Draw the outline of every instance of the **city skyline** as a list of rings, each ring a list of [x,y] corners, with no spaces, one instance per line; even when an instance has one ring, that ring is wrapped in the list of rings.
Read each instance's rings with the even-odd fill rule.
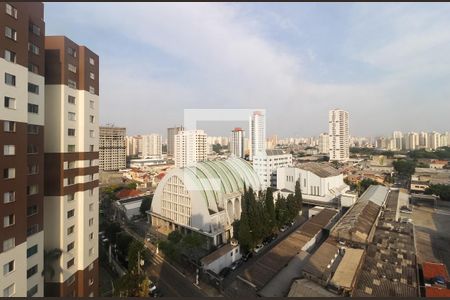
[[[182,4],[171,5],[161,4],[98,4],[46,3],[48,34],[58,34],[62,31],[73,37],[75,41],[91,45],[102,56],[102,94],[108,101],[102,102],[100,123],[115,123],[128,128],[130,134],[138,133],[144,128],[153,131],[162,132],[173,123],[181,123],[183,108],[237,108],[262,107],[267,110],[268,135],[277,134],[281,136],[311,136],[326,131],[327,111],[338,107],[349,112],[352,117],[350,123],[352,136],[377,135],[386,134],[392,130],[409,131],[446,131],[446,112],[450,110],[449,89],[446,83],[450,70],[447,66],[450,35],[447,16],[450,8],[447,4],[415,5],[411,4],[326,4],[322,3],[274,4],[199,4],[194,6]],[[119,24],[115,21],[125,14],[131,16]],[[117,38],[127,42],[117,44]],[[134,53],[127,57],[123,53]]]

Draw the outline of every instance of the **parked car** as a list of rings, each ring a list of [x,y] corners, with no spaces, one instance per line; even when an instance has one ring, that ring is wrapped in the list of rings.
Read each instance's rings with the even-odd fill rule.
[[[232,269],[228,267],[223,268],[219,273],[219,276],[223,278],[224,278],[230,273]]]
[[[289,223],[291,227],[292,226],[295,224],[295,220],[291,220]]]
[[[265,245],[269,244],[274,241],[275,241],[278,236],[277,234],[273,234],[269,236],[263,240],[263,244]]]
[[[253,255],[253,253],[251,252],[246,253],[244,256],[243,254],[242,260],[245,262],[249,260]]]
[[[240,259],[236,261],[231,264],[230,268],[233,270],[237,269],[241,264],[242,262],[242,260]]]
[[[264,245],[263,244],[259,244],[252,250],[256,253],[259,253],[264,247]]]
[[[280,229],[281,232],[283,232],[287,230],[288,228],[288,226],[287,225],[283,225]]]

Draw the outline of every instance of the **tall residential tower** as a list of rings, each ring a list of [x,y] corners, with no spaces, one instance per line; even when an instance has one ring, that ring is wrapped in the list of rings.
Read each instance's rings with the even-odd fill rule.
[[[330,161],[347,161],[349,158],[349,115],[346,111],[339,109],[336,109],[329,111],[329,141],[330,157]]]
[[[231,155],[235,156],[236,157],[244,158],[245,154],[244,143],[245,131],[240,128],[236,128],[232,130],[230,142],[230,149]]]
[[[99,57],[85,46],[80,46],[64,36],[51,36],[45,38],[45,64],[46,68],[45,101],[45,189],[44,222],[45,250],[50,251],[57,249],[63,250],[61,257],[53,262],[54,276],[46,272],[46,295],[51,296],[77,297],[98,296],[98,249],[99,153],[98,138],[99,134],[98,119],[99,95]]]
[[[252,160],[254,156],[260,152],[265,154],[266,146],[266,139],[265,116],[264,112],[260,111],[256,111],[250,116],[249,125],[249,134],[250,132],[249,141],[249,159]]]

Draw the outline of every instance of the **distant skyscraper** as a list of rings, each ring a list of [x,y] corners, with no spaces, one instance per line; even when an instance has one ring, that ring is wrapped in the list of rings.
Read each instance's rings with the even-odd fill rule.
[[[207,146],[206,133],[202,130],[190,130],[186,131],[180,131],[175,137],[175,167],[183,167],[193,165],[197,162],[206,160],[208,152]]]
[[[175,154],[175,135],[184,130],[183,126],[176,126],[178,127],[168,128],[167,141],[167,156],[169,156],[173,157]]]
[[[160,157],[162,154],[162,139],[161,135],[157,134],[152,134],[148,135],[142,135],[142,151],[141,156],[144,158],[149,157],[156,156]]]
[[[324,154],[329,154],[329,135],[326,133],[321,133],[319,136],[318,146],[319,150],[319,153]]]
[[[250,117],[249,124],[249,143],[250,141],[249,150],[249,157],[251,161],[255,155],[259,152],[264,152],[266,149],[266,135],[265,120],[265,116],[263,112],[259,111],[255,111]]]
[[[141,154],[141,150],[142,148],[141,144],[142,138],[139,134],[138,136],[129,136],[125,137],[126,143],[126,155],[129,156],[136,156]]]
[[[414,150],[418,148],[419,144],[419,134],[415,132],[409,132],[406,137],[405,139],[406,141],[406,145],[405,149],[408,150]]]
[[[244,144],[244,140],[245,132],[240,128],[234,128],[236,129],[232,130],[230,142],[230,151],[233,156],[244,158],[245,154]]]
[[[338,109],[329,111],[329,138],[330,160],[333,161],[347,161],[349,158],[349,116],[348,112]]]
[[[432,131],[434,132],[432,132],[428,134],[429,146],[430,149],[435,150],[440,147],[440,133],[436,132]]]
[[[403,133],[399,131],[394,131],[392,136],[393,140],[393,149],[391,150],[402,150],[403,146],[403,141],[402,143],[403,137]]]
[[[100,128],[100,144],[99,149],[100,171],[115,171],[126,168],[126,146],[125,142],[126,128],[122,128],[111,126],[104,126]]]

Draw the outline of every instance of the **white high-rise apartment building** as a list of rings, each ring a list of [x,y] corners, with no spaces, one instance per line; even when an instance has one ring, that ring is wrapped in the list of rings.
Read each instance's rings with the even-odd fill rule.
[[[349,158],[349,115],[346,111],[339,109],[335,109],[330,111],[329,112],[329,145],[330,161],[347,161]]]
[[[264,112],[260,111],[256,111],[250,116],[249,125],[249,159],[252,160],[255,155],[260,152],[264,153],[266,149],[266,138],[265,117]]]
[[[403,141],[402,143],[403,137],[403,133],[399,131],[394,131],[392,135],[393,141],[392,150],[402,150],[403,146]]]
[[[197,162],[203,161],[207,159],[208,150],[207,143],[207,137],[206,133],[202,130],[189,130],[185,131],[181,131],[177,134],[176,134],[174,139],[175,143],[175,167],[183,167],[193,165]]]
[[[162,153],[162,136],[158,134],[152,134],[148,135],[142,135],[141,144],[142,142],[142,151],[141,156],[142,158],[153,157],[161,157]]]
[[[415,132],[409,132],[406,136],[405,141],[406,139],[406,145],[405,149],[408,150],[414,150],[418,148],[419,144],[419,134]]]
[[[137,156],[141,154],[141,152],[140,154],[142,148],[141,143],[142,138],[138,135],[139,136],[127,136],[125,137],[126,147],[126,155],[129,156]]]
[[[121,127],[107,126],[101,126],[100,129],[100,142],[99,147],[100,171],[115,171],[126,168],[126,141],[125,143],[126,128]]]
[[[240,128],[234,128],[236,129],[232,130],[230,141],[230,152],[232,156],[243,158],[245,157],[245,150],[244,145],[245,131]]]
[[[326,133],[321,133],[319,136],[318,143],[319,153],[324,154],[329,154],[329,135]]]
[[[440,147],[440,133],[434,131],[428,134],[429,144],[429,148],[433,150],[435,150]]]

